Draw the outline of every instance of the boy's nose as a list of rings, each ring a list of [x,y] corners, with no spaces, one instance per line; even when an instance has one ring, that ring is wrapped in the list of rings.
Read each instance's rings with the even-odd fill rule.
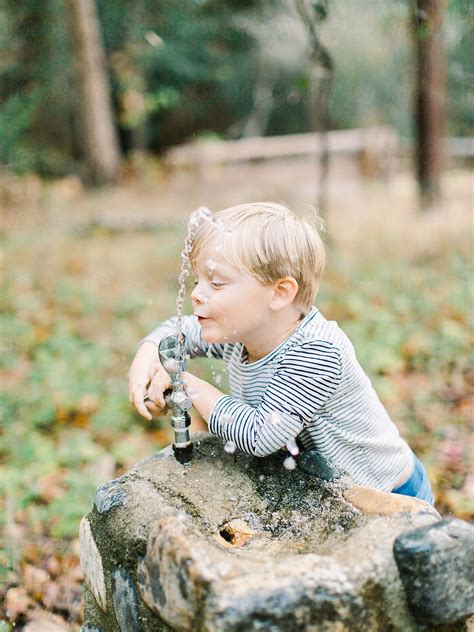
[[[193,304],[201,304],[205,302],[205,299],[199,289],[199,286],[196,286],[192,292],[191,295],[191,300]]]

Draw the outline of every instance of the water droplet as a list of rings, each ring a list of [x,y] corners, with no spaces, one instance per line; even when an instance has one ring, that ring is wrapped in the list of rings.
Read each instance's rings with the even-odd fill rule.
[[[171,359],[165,359],[163,363],[163,367],[168,374],[171,374],[176,373],[180,371],[180,364],[177,360]]]
[[[220,375],[215,375],[215,382],[217,386],[221,386],[220,385],[222,382],[222,376]]]
[[[224,446],[224,451],[229,454],[233,454],[236,450],[237,448],[234,442],[230,441],[227,441]]]
[[[271,411],[268,416],[267,418],[269,422],[275,425],[279,424],[281,421],[280,415],[275,411]]]
[[[283,465],[285,468],[286,469],[290,471],[295,469],[296,467],[296,463],[295,459],[291,456],[289,456],[283,461]]]

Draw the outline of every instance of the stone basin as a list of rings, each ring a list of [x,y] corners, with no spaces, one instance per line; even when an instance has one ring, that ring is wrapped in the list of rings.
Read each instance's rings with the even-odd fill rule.
[[[259,458],[240,453],[226,454],[221,439],[201,432],[193,437],[195,447],[192,465],[186,468],[175,461],[170,447],[136,465],[129,473],[98,488],[93,511],[81,522],[81,560],[86,582],[84,631],[123,632],[171,630],[221,632],[256,630],[413,631],[420,629],[411,614],[392,552],[394,539],[404,532],[437,523],[440,517],[422,503],[412,510],[387,516],[365,514],[344,497],[353,486],[349,477],[329,482],[296,469],[288,472],[282,465],[285,453]]]

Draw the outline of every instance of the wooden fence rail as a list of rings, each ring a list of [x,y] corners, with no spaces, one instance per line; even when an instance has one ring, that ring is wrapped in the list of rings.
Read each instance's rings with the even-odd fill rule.
[[[171,166],[199,166],[218,163],[232,163],[293,157],[318,156],[326,149],[331,156],[356,156],[367,151],[379,156],[393,156],[398,152],[399,146],[398,134],[390,126],[376,127],[326,132],[325,136],[320,133],[312,133],[285,135],[269,137],[255,137],[229,141],[209,140],[201,140],[171,148],[166,154],[165,163]]]

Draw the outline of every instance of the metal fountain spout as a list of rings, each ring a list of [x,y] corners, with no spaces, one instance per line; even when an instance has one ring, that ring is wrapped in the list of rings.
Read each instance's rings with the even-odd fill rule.
[[[190,438],[189,429],[191,422],[188,411],[192,406],[192,402],[185,392],[182,376],[186,369],[185,337],[182,333],[178,342],[178,335],[168,335],[159,342],[159,358],[163,367],[171,377],[172,389],[165,392],[165,400],[172,412],[171,419],[171,424],[174,429],[175,437],[173,449],[176,460],[183,465],[190,465],[192,460],[193,444]]]

